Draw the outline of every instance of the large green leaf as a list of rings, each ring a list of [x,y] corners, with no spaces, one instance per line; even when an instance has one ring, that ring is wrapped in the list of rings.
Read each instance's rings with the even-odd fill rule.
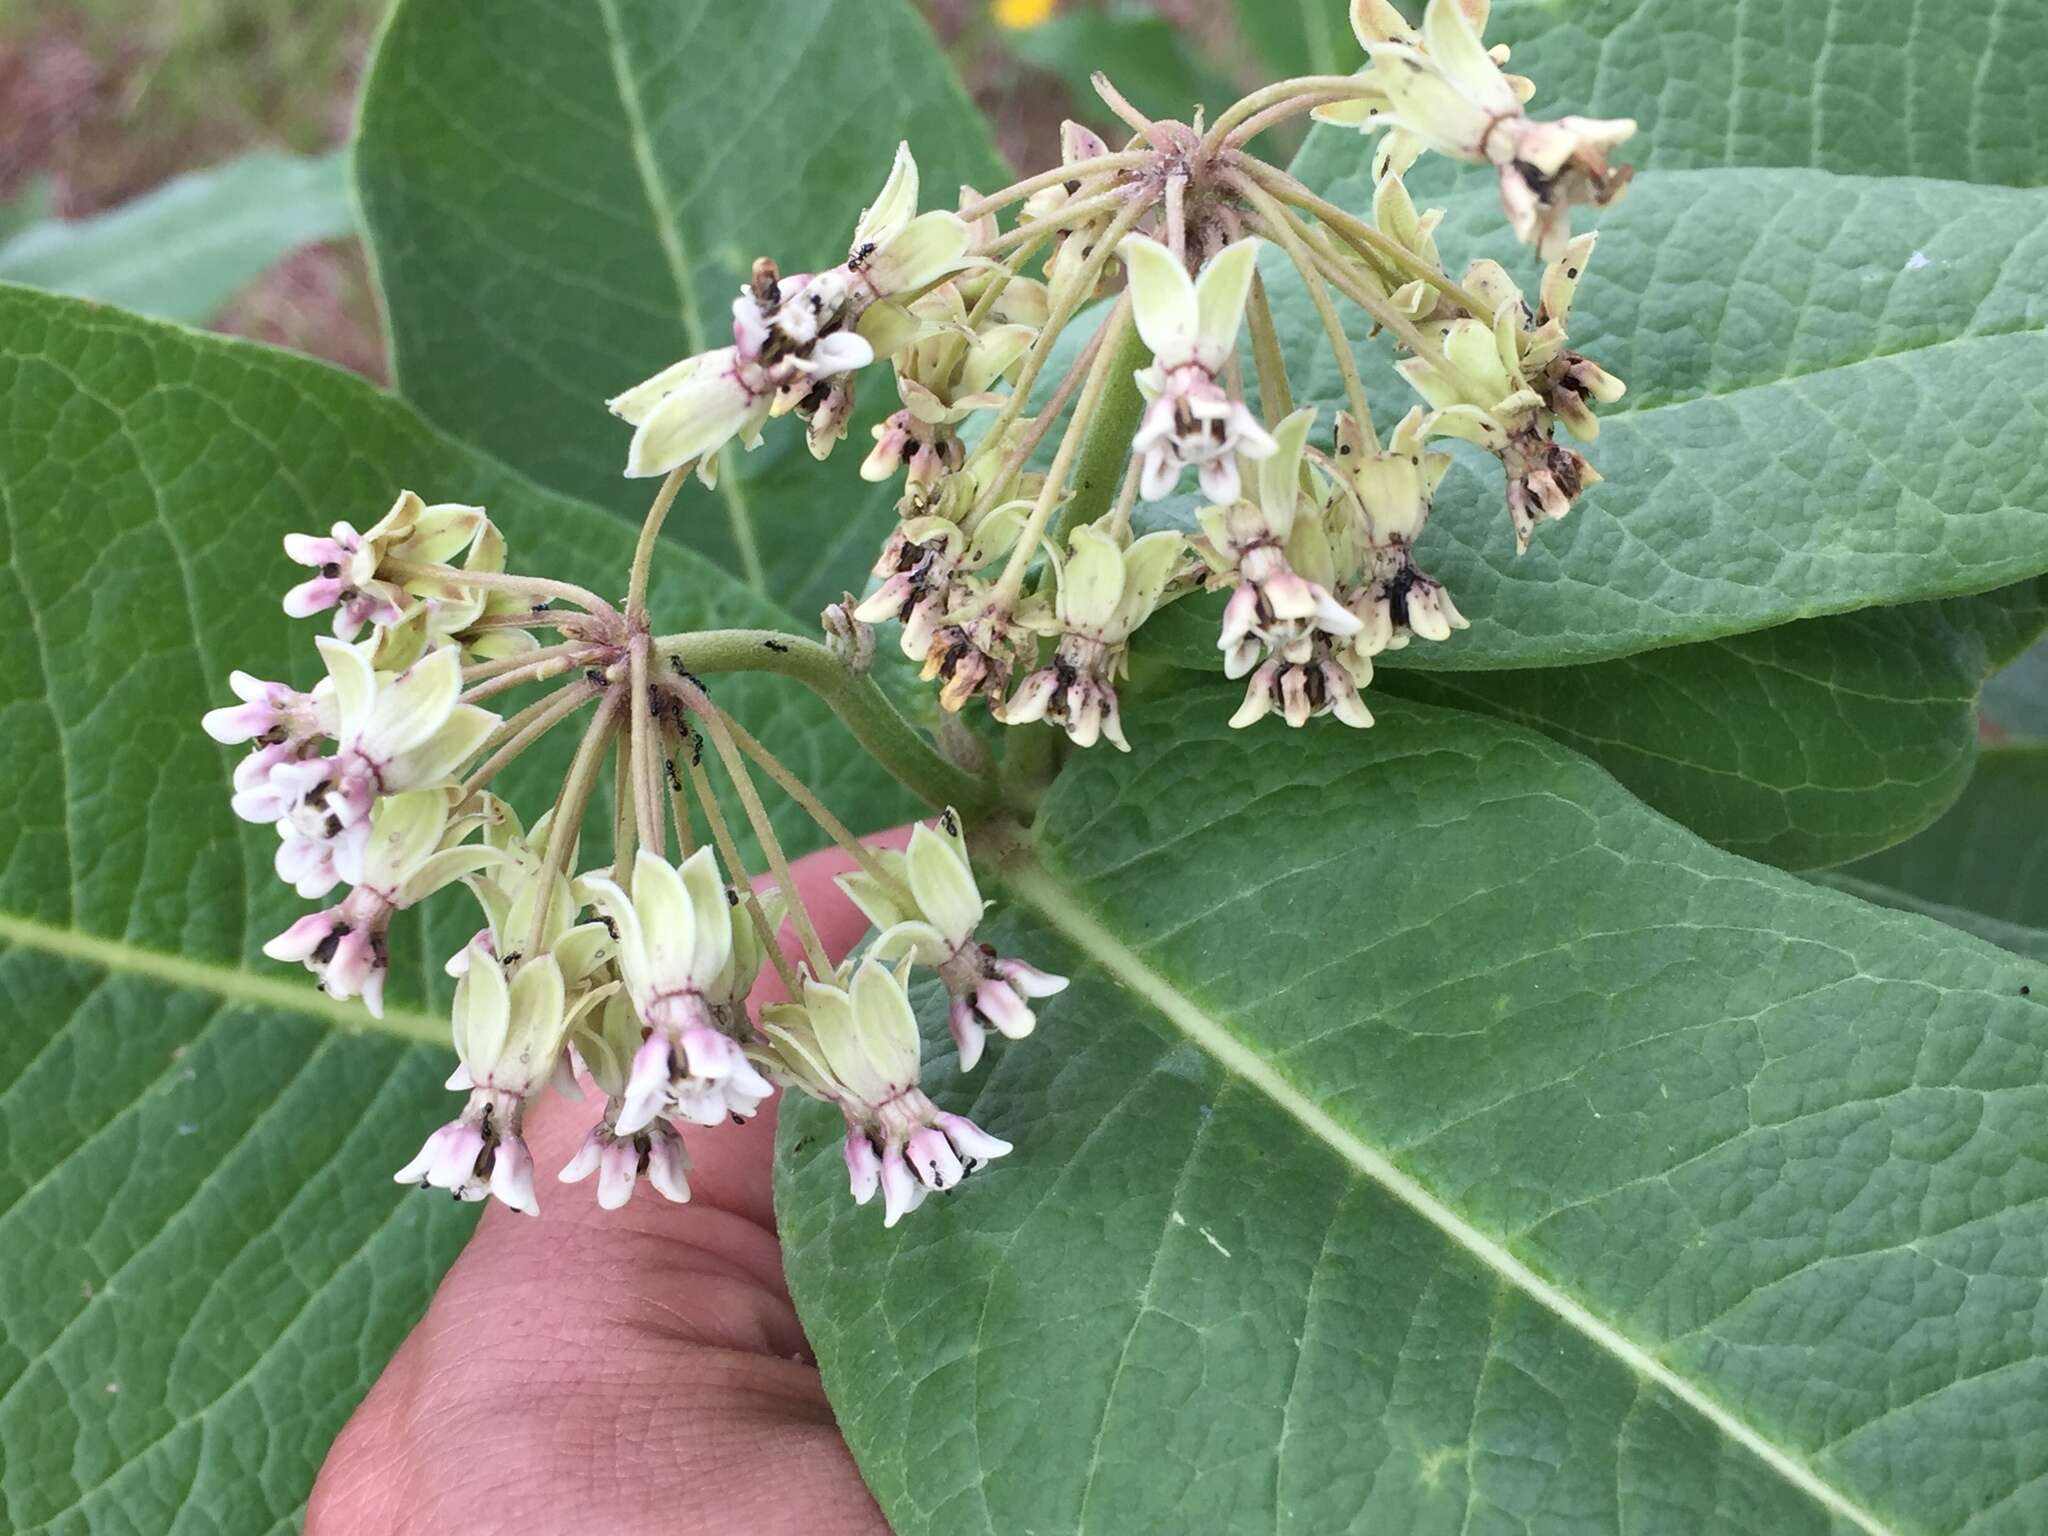
[[[1917,604],[1806,622],[1584,666],[1500,673],[1387,671],[1380,687],[1422,701],[1466,707],[1531,726],[1598,761],[1638,796],[1724,848],[1785,867],[1807,869],[1839,864],[1890,845],[1919,830],[1964,788],[1977,754],[1977,700],[1991,659],[1973,618],[1993,597],[1970,603]],[[2035,608],[2031,583],[2008,598],[2030,612]]]
[[[1538,111],[1636,117],[1644,126],[1631,158],[1657,168],[1733,165],[1794,165],[1855,174],[1899,174],[2029,187],[2048,182],[2048,87],[2032,64],[2048,47],[2048,11],[2022,0],[1805,0],[1793,5],[1731,0],[1499,0],[1487,39],[1513,45],[1514,67],[1539,80]]]
[[[1236,15],[1240,31],[1275,77],[1315,74],[1341,74],[1353,72],[1360,63],[1359,49],[1346,18],[1345,6],[1318,0],[1236,0]]]
[[[315,626],[287,621],[275,598],[291,578],[282,532],[378,516],[399,487],[485,503],[508,530],[515,561],[615,588],[630,558],[633,534],[617,517],[549,492],[428,428],[405,406],[319,364],[24,290],[0,288],[0,390],[10,414],[0,445],[0,596],[8,616],[0,764],[12,798],[0,825],[0,980],[12,1005],[0,1051],[0,1397],[0,1493],[10,1531],[244,1532],[288,1527],[333,1434],[416,1314],[468,1226],[447,1204],[401,1193],[388,1177],[446,1111],[447,1048],[356,1034],[368,1016],[323,998],[302,973],[262,960],[259,946],[303,907],[269,872],[275,834],[233,821],[226,802],[235,753],[210,744],[196,726],[233,667],[308,681]],[[713,686],[856,825],[900,817],[905,804],[812,701],[768,679],[729,679]],[[394,956],[392,1030],[444,1042],[427,983],[477,918],[456,892],[426,942],[402,923]],[[772,610],[680,548],[660,565],[653,606],[676,626],[760,623]]]
[[[1376,731],[1248,739],[1222,725],[1229,697],[1204,690],[1134,720],[1131,759],[1084,758],[1053,790],[1034,851],[1012,860],[999,942],[1076,977],[1039,1026],[963,1082],[942,1068],[934,1093],[1017,1143],[1017,1152],[893,1232],[847,1202],[832,1113],[787,1116],[779,1190],[792,1282],[848,1439],[899,1532],[1130,1531],[1796,1533],[2030,1533],[2048,1521],[2048,1437],[2036,1408],[2048,1386],[2048,1074],[2037,1002],[2048,972],[1922,919],[1883,911],[1705,847],[1563,747],[1497,722],[1390,701]]]
[[[982,123],[906,0],[784,0],[757,6],[722,0],[509,0],[483,7],[405,0],[390,19],[365,96],[355,165],[386,302],[399,389],[430,418],[555,487],[638,517],[650,489],[621,479],[628,431],[604,416],[602,401],[683,355],[730,341],[730,302],[756,255],[773,254],[791,272],[840,261],[861,206],[878,191],[899,139],[915,143],[929,205],[949,205],[962,181],[990,188],[1009,179]],[[728,463],[719,505],[671,529],[795,613],[809,615],[860,579],[887,529],[896,493],[854,476],[871,425],[898,404],[878,376],[830,470],[818,470],[794,425],[770,433],[761,450]]]
[[[214,167],[180,176],[122,206],[79,221],[49,220],[32,224],[0,242],[0,278],[124,306],[156,317],[198,324],[210,320],[238,291],[299,245],[349,234],[355,225],[341,153],[306,158],[254,151]]]

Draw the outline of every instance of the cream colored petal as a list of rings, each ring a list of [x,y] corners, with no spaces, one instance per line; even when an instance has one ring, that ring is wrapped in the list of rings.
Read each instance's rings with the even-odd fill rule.
[[[1194,360],[1199,345],[1201,318],[1196,286],[1183,267],[1165,246],[1145,235],[1126,235],[1118,252],[1127,270],[1135,322],[1141,337],[1162,367],[1170,369]]]
[[[1198,321],[1197,358],[1212,373],[1221,373],[1235,347],[1262,242],[1253,236],[1231,244],[1211,259],[1196,282]]]

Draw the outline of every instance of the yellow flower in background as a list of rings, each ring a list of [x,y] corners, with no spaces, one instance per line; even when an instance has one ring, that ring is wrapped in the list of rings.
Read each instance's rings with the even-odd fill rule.
[[[1058,0],[993,0],[993,16],[998,25],[1012,30],[1025,30],[1037,27],[1052,17],[1058,6]]]

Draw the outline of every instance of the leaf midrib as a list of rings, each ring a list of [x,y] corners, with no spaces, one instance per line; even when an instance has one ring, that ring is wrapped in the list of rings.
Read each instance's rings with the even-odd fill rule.
[[[634,166],[663,255],[676,291],[681,322],[692,355],[708,350],[681,226],[660,175],[644,104],[632,73],[632,62],[615,0],[597,0]],[[719,478],[716,493],[725,504],[746,585],[759,596],[768,596],[767,580],[754,530],[752,514],[730,464]]]
[[[0,942],[88,964],[109,972],[141,977],[173,987],[215,995],[229,1002],[312,1017],[351,1034],[374,1029],[415,1043],[446,1044],[446,1020],[416,1009],[391,1008],[379,1020],[358,1003],[338,1001],[306,985],[219,962],[164,953],[129,942],[64,928],[12,913],[0,913]]]
[[[1359,1175],[1381,1187],[1506,1283],[1637,1375],[1661,1387],[1802,1492],[1870,1536],[1900,1536],[1896,1530],[1818,1474],[1804,1459],[1774,1442],[1559,1287],[1541,1277],[1502,1244],[1480,1230],[1382,1152],[1342,1125],[1280,1074],[1277,1069],[1146,962],[1100,919],[1089,914],[1085,897],[1029,853],[1018,852],[1000,877],[1010,892],[1224,1070],[1261,1095],[1348,1164]]]

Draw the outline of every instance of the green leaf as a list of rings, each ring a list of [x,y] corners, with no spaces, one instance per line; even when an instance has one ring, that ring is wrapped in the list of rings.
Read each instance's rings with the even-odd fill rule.
[[[2022,927],[2048,931],[2048,744],[1986,747],[1966,791],[1948,812],[1913,839],[1850,865],[1840,872],[1869,886],[1889,888],[1918,899],[1960,909]]]
[[[1636,163],[1661,169],[1727,165],[1793,165],[1853,174],[1909,175],[2036,187],[2048,180],[2048,89],[2032,64],[2048,47],[2048,11],[2012,0],[1955,0],[1929,7],[1912,0],[1814,0],[1790,5],[1662,0],[1499,0],[1486,39],[1513,45],[1513,67],[1539,81],[1536,112],[1637,117],[1643,130],[1629,150]]]
[[[1236,0],[1238,28],[1276,79],[1308,74],[1349,74],[1363,63],[1360,50],[1347,21],[1345,6],[1320,0]]]
[[[2038,367],[2048,315],[2048,193],[1779,169],[1649,173],[1600,220],[1601,243],[1574,306],[1574,343],[1631,385],[1586,453],[1606,478],[1518,558],[1506,521],[1498,463],[1462,449],[1419,546],[1422,564],[1451,588],[1474,627],[1447,645],[1411,647],[1401,663],[1451,670],[1580,663],[1862,607],[1978,592],[2048,570],[2048,465],[2034,449],[2036,419],[2048,409],[2048,371]],[[1274,296],[1290,355],[1318,360],[1296,377],[1297,395],[1333,413],[1343,394],[1312,312],[1290,274]],[[1456,194],[1438,240],[1446,251],[1511,257],[1491,191]],[[1345,169],[1319,189],[1347,207],[1370,206],[1365,142],[1323,138],[1305,152],[1303,171]],[[1374,396],[1389,423],[1414,400],[1357,320],[1354,339],[1376,364]],[[1534,287],[1525,256],[1510,263]]]
[[[1008,50],[1021,61],[1059,75],[1069,88],[1074,116],[1093,123],[1114,122],[1090,84],[1093,72],[1102,71],[1138,109],[1152,116],[1186,120],[1199,104],[1208,108],[1211,117],[1239,93],[1198,54],[1175,23],[1149,10],[1082,11],[1059,15],[1035,27],[1003,34]]]
[[[0,600],[7,615],[0,768],[13,797],[0,825],[0,984],[12,1004],[0,1047],[0,1425],[0,1493],[9,1530],[259,1531],[289,1526],[331,1438],[417,1313],[469,1225],[450,1205],[396,1189],[389,1176],[448,1112],[446,1020],[429,1012],[441,962],[478,923],[459,891],[441,901],[431,933],[400,920],[386,1028],[433,1046],[355,1034],[368,1017],[258,952],[304,906],[271,875],[274,832],[234,821],[226,803],[237,752],[213,746],[197,727],[233,667],[310,682],[316,625],[287,621],[275,600],[295,571],[278,547],[283,532],[379,516],[399,487],[486,503],[508,532],[515,563],[616,588],[630,559],[633,533],[614,516],[547,491],[438,433],[360,380],[294,357],[20,289],[0,289],[0,383],[10,427],[0,438]],[[906,805],[811,700],[768,678],[725,678],[714,688],[856,826],[899,818]],[[771,610],[680,548],[658,565],[653,611],[678,625],[759,624]]]
[[[386,298],[399,390],[431,419],[554,487],[639,519],[652,488],[621,479],[629,430],[603,416],[603,401],[684,355],[730,342],[730,301],[760,253],[797,272],[842,260],[859,211],[880,189],[899,139],[916,146],[927,206],[950,206],[962,181],[992,189],[1009,179],[981,120],[950,73],[924,24],[903,0],[780,0],[770,7],[719,0],[601,0],[577,6],[518,0],[482,8],[404,0],[391,18],[365,91],[356,164],[368,232]],[[692,490],[669,530],[805,618],[860,579],[891,523],[896,492],[853,475],[872,426],[899,403],[879,374],[867,382],[860,412],[828,472],[813,464],[796,424],[783,422],[753,455],[730,455],[717,500]]]
[[[1975,604],[1918,604],[1812,621],[1585,666],[1500,673],[1388,671],[1380,688],[1427,702],[1467,708],[1533,727],[1601,764],[1642,800],[1733,852],[1795,870],[1839,864],[1889,846],[1921,829],[1962,791],[1977,755],[1977,698],[1988,668],[1986,645],[1971,620]],[[2032,584],[2014,596],[2031,601]]]
[[[1039,817],[1038,849],[1011,864],[997,945],[1075,976],[1029,1041],[1006,1045],[968,1081],[938,1070],[933,1094],[1018,1144],[1015,1153],[892,1232],[848,1202],[831,1111],[786,1115],[778,1194],[792,1283],[843,1429],[902,1536],[1040,1531],[1457,1531],[2025,1533],[2048,1522],[2041,1270],[2048,1257],[2048,1100],[2037,992],[2048,972],[1922,919],[1887,912],[1715,851],[1637,803],[1595,767],[1543,738],[1470,715],[1386,701],[1376,730],[1249,738],[1224,726],[1230,697],[1203,690],[1134,720],[1132,758],[1083,757],[1058,783]],[[944,1033],[928,996],[928,1043]]]
[[[353,233],[354,222],[341,153],[303,158],[268,152],[252,152],[202,171],[188,173],[109,211],[78,221],[51,220],[30,226],[0,243],[0,279],[110,303],[156,317],[198,324],[211,319],[233,296],[297,246]]]

